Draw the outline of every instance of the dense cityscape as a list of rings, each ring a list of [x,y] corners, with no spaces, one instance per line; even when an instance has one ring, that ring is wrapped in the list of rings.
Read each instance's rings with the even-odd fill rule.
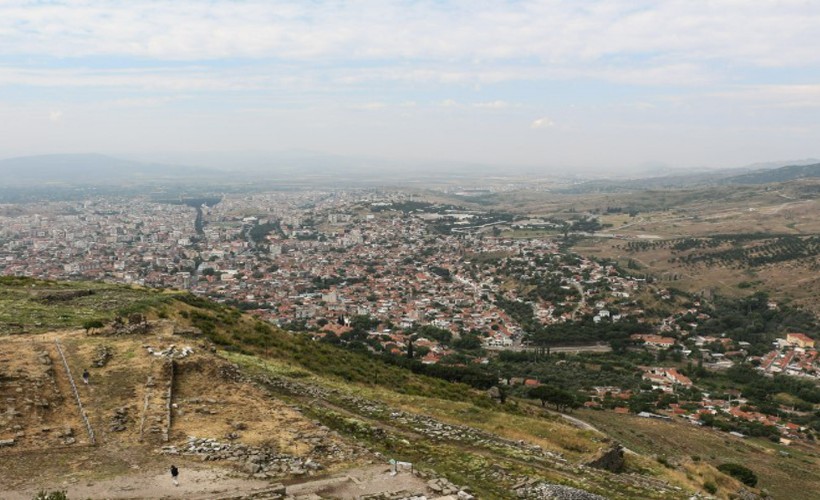
[[[818,358],[813,339],[798,331],[784,336],[769,349],[720,334],[703,333],[697,328],[712,318],[698,299],[681,301],[670,292],[607,262],[584,258],[561,247],[568,233],[594,221],[591,213],[571,222],[465,209],[448,204],[430,202],[403,192],[356,190],[278,192],[159,202],[148,198],[102,198],[85,201],[5,206],[0,233],[0,268],[4,274],[51,280],[101,280],[152,287],[182,289],[239,308],[276,325],[309,335],[315,340],[364,345],[372,352],[414,357],[428,365],[489,364],[502,352],[609,352],[626,348],[646,353],[639,366],[641,386],[587,386],[585,407],[637,412],[647,416],[681,416],[699,425],[718,416],[770,426],[788,439],[800,438],[804,428],[775,416],[758,413],[736,390],[735,398],[692,392],[693,381],[674,367],[697,361],[700,370],[723,371],[749,361],[763,374],[783,373],[803,378],[818,378]],[[520,370],[501,382],[531,390],[542,384],[538,377]],[[578,324],[601,330],[626,328],[629,338],[608,338],[606,332],[589,335]],[[663,316],[645,310],[646,294],[669,306]],[[521,228],[551,232],[540,238],[514,237]],[[567,326],[564,336],[547,338],[544,328]],[[660,395],[647,407],[642,392]],[[762,308],[777,311],[778,304],[768,300]],[[661,394],[679,394],[671,400]]]

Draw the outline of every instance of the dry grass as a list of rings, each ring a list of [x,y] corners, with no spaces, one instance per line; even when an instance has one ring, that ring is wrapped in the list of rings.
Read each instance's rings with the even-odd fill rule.
[[[667,422],[627,415],[619,415],[609,412],[581,411],[580,416],[629,448],[641,454],[663,456],[672,463],[683,464],[691,462],[692,456],[700,458],[699,468],[705,464],[714,467],[723,463],[732,462],[747,466],[757,474],[759,481],[758,487],[766,489],[776,498],[799,498],[808,500],[820,498],[820,448],[816,445],[802,444],[792,447],[786,447],[761,439],[740,439],[715,430],[698,427],[679,421]],[[728,483],[717,474],[715,478],[718,486],[724,485],[727,489],[735,483]],[[709,477],[705,469],[696,469],[687,473],[699,478],[697,470],[704,473],[704,481]],[[790,454],[784,457],[781,452]]]
[[[308,383],[382,402],[388,406],[412,413],[428,415],[446,423],[470,426],[514,441],[521,440],[537,444],[546,450],[561,453],[574,460],[587,459],[601,448],[601,436],[593,432],[579,429],[565,422],[560,418],[530,407],[521,402],[522,414],[506,413],[491,407],[480,407],[468,402],[456,402],[435,398],[402,394],[382,387],[350,384],[308,373],[282,360],[270,360],[264,363],[253,358],[233,354],[228,357],[244,365],[249,365],[276,375],[296,379]]]
[[[58,434],[68,427],[73,428],[78,443],[84,443],[87,439],[82,421],[64,369],[58,357],[53,342],[15,338],[0,340],[0,396],[4,404],[4,412],[0,414],[0,439],[16,439],[15,449],[36,449],[43,446],[58,447],[66,446]],[[42,351],[48,354],[51,364],[41,364],[39,355]]]
[[[270,446],[284,453],[300,456],[306,455],[313,448],[301,437],[315,432],[317,426],[300,413],[280,401],[268,397],[257,388],[247,383],[239,383],[224,379],[220,374],[221,365],[206,357],[195,357],[180,364],[177,373],[177,389],[175,401],[178,407],[175,412],[174,436],[180,438],[188,435],[201,437],[210,436],[225,440],[228,433],[235,432],[240,435],[239,442],[255,446]],[[237,426],[244,428],[237,431]]]
[[[141,442],[139,430],[149,375],[154,376],[157,384],[150,392],[157,405],[150,411],[146,429],[151,425],[150,417],[165,415],[162,373],[163,359],[150,354],[146,346],[162,351],[172,345],[193,347],[194,354],[178,361],[174,400],[174,421],[171,431],[171,443],[183,444],[188,435],[227,441],[227,433],[238,432],[237,442],[255,446],[273,446],[278,452],[306,457],[316,445],[310,440],[321,435],[323,444],[343,443],[339,436],[326,436],[314,421],[281,401],[271,398],[250,383],[236,381],[225,373],[231,372],[230,363],[212,354],[206,342],[172,335],[170,326],[163,324],[149,334],[114,337],[88,336],[81,330],[65,331],[0,338],[0,398],[20,409],[21,416],[12,417],[0,412],[0,439],[11,437],[17,432],[25,433],[13,447],[0,449],[0,462],[8,475],[0,481],[0,489],[40,477],[61,481],[70,476],[96,479],[130,474],[132,466],[156,462],[155,448],[162,443],[158,435],[147,435]],[[54,348],[55,338],[60,339],[97,439],[97,447],[86,448],[86,433],[63,368]],[[114,410],[128,407],[128,419],[125,432],[113,432],[109,429]],[[114,355],[104,368],[92,367],[99,346],[107,346]],[[40,471],[30,477],[16,476],[25,470],[17,467],[7,469],[5,465],[11,455],[16,462]],[[68,426],[73,428],[78,443],[66,446],[56,434]],[[37,354],[44,349],[50,352],[53,362],[52,366],[40,364]],[[90,369],[90,386],[82,384],[80,375],[85,368]],[[328,465],[330,471],[354,464],[338,461]],[[43,410],[31,402],[47,399],[50,406]]]

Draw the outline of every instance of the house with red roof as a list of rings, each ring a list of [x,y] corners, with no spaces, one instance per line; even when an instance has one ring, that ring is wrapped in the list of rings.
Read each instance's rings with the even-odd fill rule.
[[[786,341],[792,345],[806,349],[813,349],[815,346],[815,341],[803,333],[788,333],[786,337]]]

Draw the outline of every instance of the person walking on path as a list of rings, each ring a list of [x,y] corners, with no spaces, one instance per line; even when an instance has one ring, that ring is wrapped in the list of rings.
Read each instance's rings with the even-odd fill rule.
[[[178,468],[174,465],[172,465],[170,470],[174,486],[179,486],[178,479],[179,472]]]
[[[88,385],[89,383],[89,379],[90,375],[87,369],[84,369],[83,373],[82,374],[82,378],[85,384]]]

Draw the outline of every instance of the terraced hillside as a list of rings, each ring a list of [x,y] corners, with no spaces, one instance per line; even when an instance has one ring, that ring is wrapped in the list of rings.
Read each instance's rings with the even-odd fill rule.
[[[95,296],[118,301],[118,308],[95,309],[92,304],[83,314],[53,317],[48,309],[39,309],[37,325],[16,321],[0,339],[0,394],[8,409],[0,415],[0,454],[0,498],[30,498],[40,489],[66,489],[70,498],[408,498],[412,496],[471,498],[688,498],[719,478],[716,497],[727,498],[743,490],[749,499],[757,492],[718,472],[707,459],[696,464],[664,465],[651,455],[627,452],[621,465],[614,441],[609,436],[522,401],[509,400],[503,405],[468,387],[418,375],[364,355],[313,342],[301,336],[283,332],[232,309],[193,297],[94,284]],[[93,285],[7,280],[2,285],[0,310],[11,318],[15,309],[40,308],[43,290],[87,290]],[[623,467],[616,473],[585,465],[609,451],[607,460]],[[59,306],[72,312],[72,301],[88,301],[89,294],[66,294]],[[182,470],[180,487],[174,488],[166,471],[172,462]],[[808,491],[816,491],[817,478],[810,474],[793,479]],[[104,327],[80,328],[90,317],[104,320]],[[391,475],[390,459],[407,464]],[[90,374],[88,386],[79,376],[86,368]],[[766,486],[776,496],[776,484]]]

